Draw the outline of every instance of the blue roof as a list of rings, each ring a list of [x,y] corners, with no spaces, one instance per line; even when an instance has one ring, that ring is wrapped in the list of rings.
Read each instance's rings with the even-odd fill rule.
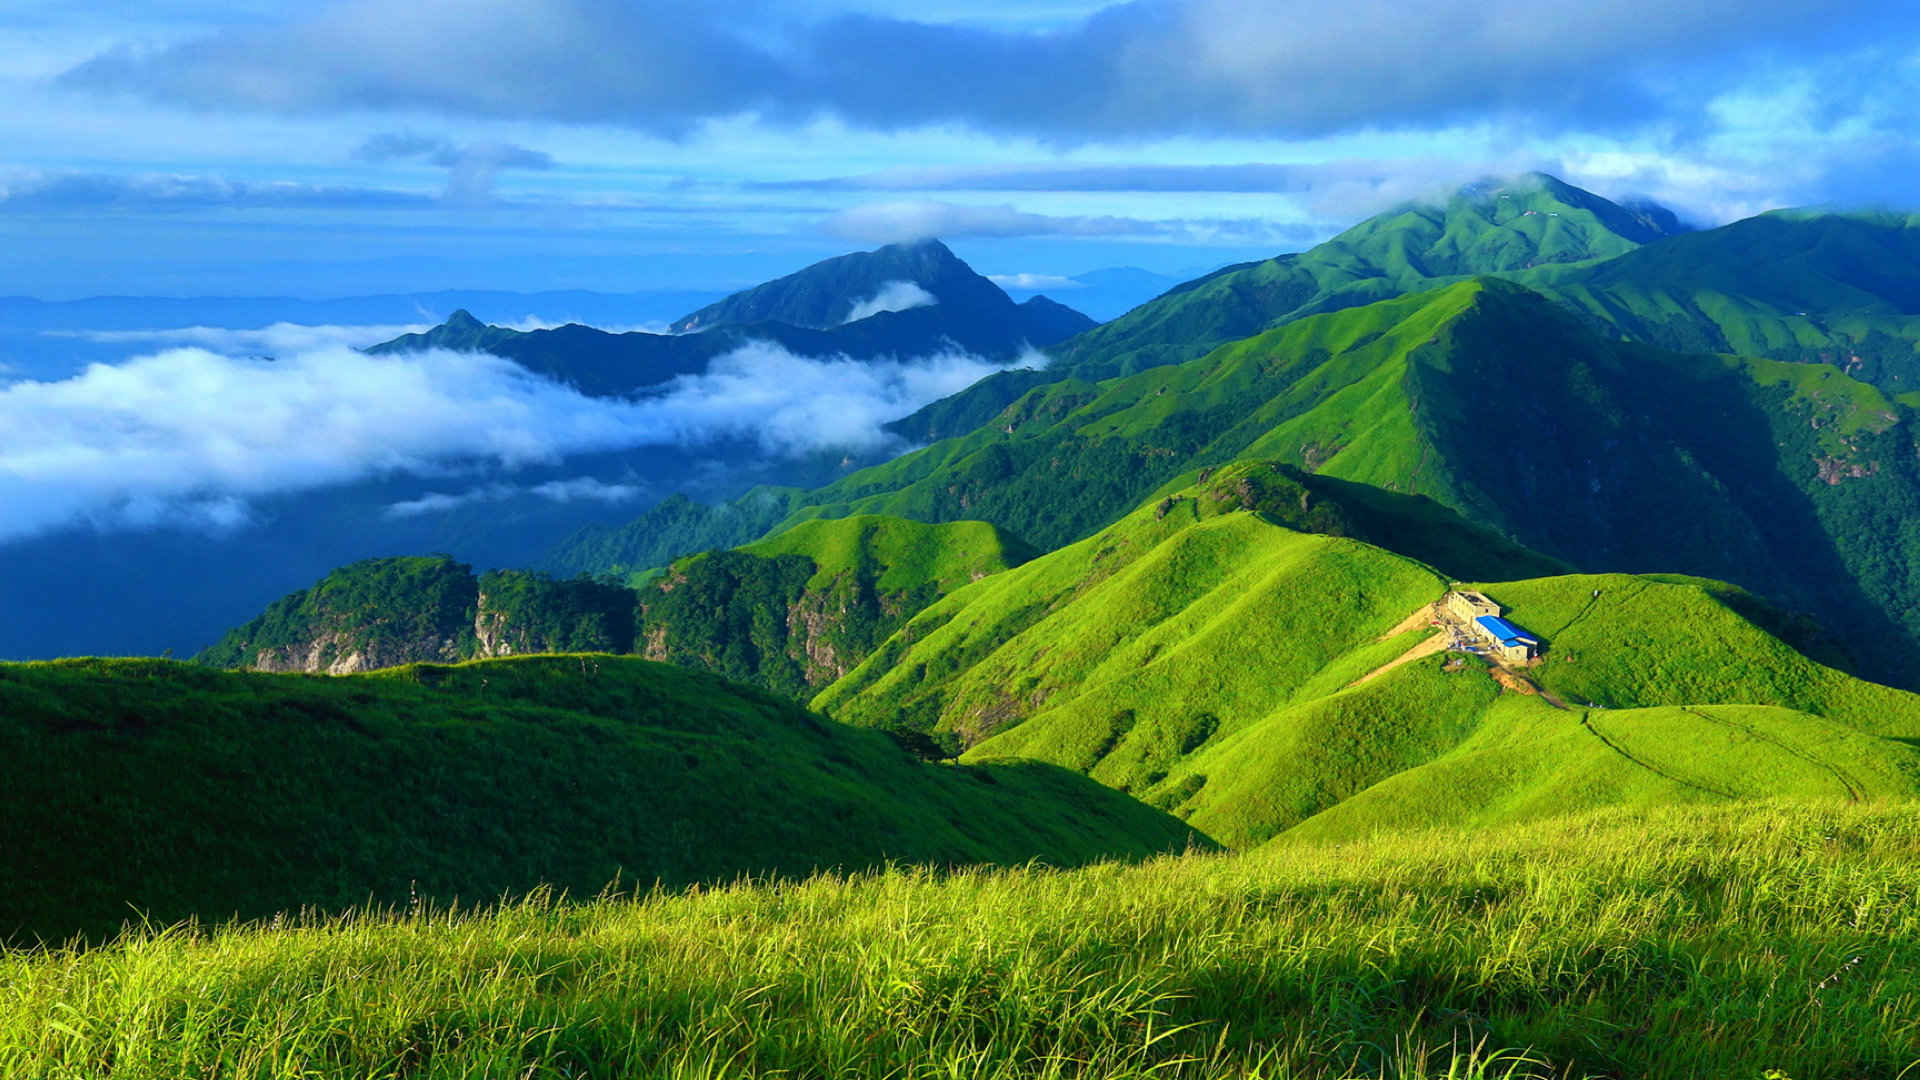
[[[1539,640],[1505,619],[1497,616],[1484,615],[1476,617],[1476,622],[1490,633],[1489,634],[1503,645],[1510,646],[1525,644],[1537,645]]]

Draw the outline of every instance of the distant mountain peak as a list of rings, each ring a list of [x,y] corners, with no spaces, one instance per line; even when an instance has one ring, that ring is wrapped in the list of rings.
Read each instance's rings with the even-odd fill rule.
[[[797,328],[826,331],[867,318],[940,322],[950,327],[1011,326],[1035,345],[1049,344],[1093,324],[1077,312],[1018,307],[1001,288],[975,271],[936,237],[832,257],[706,306],[670,324],[672,332],[685,334],[719,327],[778,323]]]
[[[479,320],[466,309],[462,308],[455,311],[447,317],[443,324],[446,328],[456,330],[471,330],[484,329],[486,325]]]

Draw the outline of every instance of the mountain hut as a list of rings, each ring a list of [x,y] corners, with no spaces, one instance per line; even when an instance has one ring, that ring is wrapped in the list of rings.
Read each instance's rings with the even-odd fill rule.
[[[1540,640],[1498,615],[1482,615],[1475,618],[1473,623],[1490,644],[1495,655],[1508,662],[1523,663],[1538,655]]]

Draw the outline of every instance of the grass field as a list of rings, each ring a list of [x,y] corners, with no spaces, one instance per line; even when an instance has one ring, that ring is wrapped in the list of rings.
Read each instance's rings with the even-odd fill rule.
[[[0,942],[110,935],[124,920],[250,917],[287,909],[402,903],[415,891],[428,899],[481,901],[544,884],[591,894],[617,878],[644,886],[877,866],[891,859],[938,865],[1043,861],[1058,866],[1186,848],[1193,835],[1177,821],[1065,770],[1035,763],[979,768],[925,764],[883,734],[832,724],[786,701],[710,676],[630,658],[585,655],[412,666],[351,678],[226,672],[160,660],[89,660],[0,666]]]
[[[1544,662],[1527,673],[1573,709],[1501,688],[1481,661],[1429,656],[1360,684],[1362,677],[1422,643],[1431,630],[1400,624],[1447,589],[1446,578],[1418,562],[1356,540],[1296,531],[1281,521],[1315,524],[1310,490],[1269,466],[1239,463],[1149,504],[1097,535],[955,591],[914,618],[861,665],[813,699],[816,707],[853,724],[927,731],[976,762],[1035,758],[1073,769],[1172,813],[1230,848],[1258,845],[1292,828],[1333,840],[1389,828],[1517,822],[1605,806],[1764,798],[1920,795],[1920,696],[1864,681],[1810,659],[1794,646],[1806,628],[1726,583],[1671,575],[1559,575],[1482,585],[1512,618],[1547,641]],[[1474,540],[1441,516],[1404,516],[1406,528],[1432,530],[1434,549]]]
[[[1912,804],[1771,804],[1613,812],[1502,829],[1395,834],[1348,846],[1299,842],[1234,856],[1195,855],[1071,870],[886,871],[568,904],[541,897],[486,910],[400,909],[347,918],[140,933],[100,949],[0,953],[0,1074],[35,1077],[980,1077],[1384,1077],[1889,1078],[1920,1073],[1920,808]]]

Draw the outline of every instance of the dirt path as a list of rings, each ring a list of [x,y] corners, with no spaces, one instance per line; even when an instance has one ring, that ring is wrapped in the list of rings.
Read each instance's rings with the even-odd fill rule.
[[[1436,603],[1421,607],[1379,637],[1376,641],[1386,641],[1405,633],[1415,630],[1427,625],[1439,616],[1439,610]]]
[[[1444,628],[1434,632],[1397,658],[1377,668],[1350,684],[1349,689],[1366,683],[1394,669],[1419,659],[1446,651],[1450,641],[1450,635]],[[1437,605],[1429,604],[1417,610],[1376,640],[1385,641],[1428,625],[1436,617]]]

